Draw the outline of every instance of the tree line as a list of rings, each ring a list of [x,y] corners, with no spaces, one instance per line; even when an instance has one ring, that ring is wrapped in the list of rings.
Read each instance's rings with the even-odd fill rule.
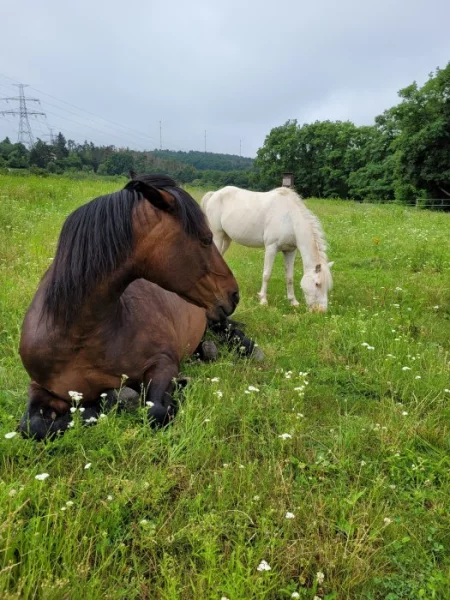
[[[97,146],[90,141],[78,144],[59,133],[52,144],[39,140],[30,151],[21,144],[13,144],[7,137],[0,145],[0,169],[29,169],[40,174],[57,173],[79,173],[105,175],[124,175],[131,169],[139,172],[168,174],[179,182],[216,188],[228,185],[264,190],[280,186],[283,171],[294,172],[296,189],[305,197],[350,198],[362,201],[397,201],[402,203],[445,204],[450,209],[450,63],[443,69],[437,69],[421,87],[414,83],[399,91],[399,103],[375,118],[374,125],[358,126],[349,121],[320,121],[304,124],[291,120],[271,130],[255,159],[223,154],[161,150],[142,152],[108,146]]]
[[[138,151],[117,148],[113,146],[96,146],[93,142],[76,143],[72,140],[67,140],[60,132],[52,143],[46,143],[39,138],[30,151],[21,143],[12,143],[8,137],[0,143],[0,170],[25,169],[40,175],[57,174],[69,174],[126,175],[130,169],[143,173],[164,173],[173,177],[178,182],[217,187],[228,185],[237,185],[241,187],[251,187],[253,159],[232,155],[195,152],[177,152],[168,150]]]
[[[261,189],[269,189],[280,184],[280,173],[284,171],[293,172],[295,177],[295,186],[302,195],[329,198],[352,198],[363,201],[397,201],[402,203],[445,204],[450,210],[450,62],[446,67],[430,74],[427,82],[421,87],[414,83],[399,91],[400,102],[375,118],[375,123],[370,126],[357,126],[351,122],[318,121],[301,125],[293,120],[271,130],[257,156],[255,163]]]

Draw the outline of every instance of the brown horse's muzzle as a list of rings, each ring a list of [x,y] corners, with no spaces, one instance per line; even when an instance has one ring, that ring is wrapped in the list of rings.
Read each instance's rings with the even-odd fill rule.
[[[210,321],[215,322],[223,321],[227,317],[231,315],[235,310],[239,302],[240,297],[239,292],[236,285],[236,289],[228,293],[226,299],[222,299],[215,305],[207,309],[207,317]]]

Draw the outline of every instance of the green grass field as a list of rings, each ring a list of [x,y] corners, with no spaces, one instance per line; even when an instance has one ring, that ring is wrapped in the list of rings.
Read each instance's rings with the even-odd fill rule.
[[[233,246],[226,256],[241,286],[241,303],[235,315],[267,354],[263,364],[242,360],[223,349],[217,364],[184,363],[183,373],[192,377],[181,412],[171,427],[154,434],[141,411],[109,416],[90,429],[77,426],[52,444],[4,436],[14,430],[25,406],[28,380],[17,353],[22,317],[51,258],[63,219],[78,205],[121,186],[115,182],[0,176],[0,598],[73,599],[284,599],[450,599],[450,216],[399,207],[312,200],[306,203],[320,217],[329,241],[329,259],[335,261],[330,310],[325,317],[290,307],[285,296],[282,256],[278,257],[269,289],[269,308],[259,307],[256,296],[262,275],[263,251]],[[297,258],[296,289],[299,300],[301,264]],[[271,570],[257,570],[263,560]],[[36,480],[35,475],[49,473],[45,480]],[[245,393],[250,385],[260,390]],[[198,199],[202,190],[191,190]]]

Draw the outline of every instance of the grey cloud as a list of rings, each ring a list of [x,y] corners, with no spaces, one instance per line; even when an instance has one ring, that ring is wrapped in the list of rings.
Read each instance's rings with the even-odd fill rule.
[[[295,117],[302,123],[317,119],[350,119],[359,124],[370,124],[375,116],[396,102],[397,90],[417,79],[421,84],[431,70],[450,61],[450,5],[447,0],[349,1],[318,0],[314,2],[283,0],[264,4],[255,0],[230,0],[219,3],[202,0],[132,0],[126,3],[115,0],[103,4],[82,0],[75,5],[54,0],[43,0],[39,3],[17,2],[7,8],[0,39],[0,53],[5,59],[1,72],[101,116],[141,132],[146,139],[104,122],[87,121],[76,110],[29,89],[31,94],[40,98],[52,126],[66,130],[68,137],[139,148],[159,145],[159,120],[163,122],[163,146],[202,150],[206,128],[208,150],[238,153],[240,138],[245,155],[254,155],[271,128]],[[0,137],[14,133],[16,125],[0,118]],[[12,94],[11,80],[0,77],[0,96]],[[36,123],[39,131],[46,126]]]

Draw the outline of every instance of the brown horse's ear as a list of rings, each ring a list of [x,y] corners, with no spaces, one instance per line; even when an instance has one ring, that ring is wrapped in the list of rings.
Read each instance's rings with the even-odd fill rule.
[[[140,193],[154,206],[160,210],[169,213],[174,213],[175,209],[173,205],[165,199],[160,190],[153,186],[147,184],[141,181],[133,180],[125,187],[133,189]]]
[[[129,169],[129,175],[130,179],[134,180],[135,179],[137,178],[137,174],[133,169]]]
[[[318,273],[321,271],[321,264],[317,264],[315,268],[315,272]]]

